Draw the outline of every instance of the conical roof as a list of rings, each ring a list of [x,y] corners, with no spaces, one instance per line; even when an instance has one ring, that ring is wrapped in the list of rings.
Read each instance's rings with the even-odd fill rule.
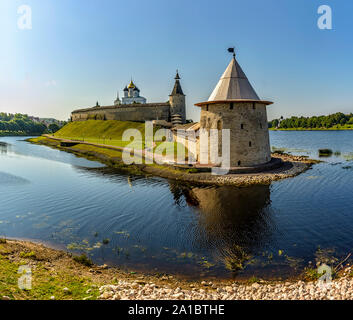
[[[176,80],[173,90],[171,94],[172,95],[184,95],[184,94],[181,87],[179,80]]]
[[[198,103],[195,105],[199,106],[212,103],[232,101],[239,102],[244,101],[248,101],[255,102],[260,101],[265,104],[272,104],[272,102],[266,101],[262,101],[257,94],[240,66],[234,56],[233,57],[229,64],[209,98],[207,102]]]
[[[257,94],[251,85],[245,74],[235,58],[234,56],[223,74],[217,85],[208,100],[209,101],[217,101],[245,99],[254,100],[260,100]]]
[[[172,91],[171,95],[184,95],[183,91],[181,87],[180,80],[179,82],[180,78],[178,71],[177,71],[175,79],[175,84]]]

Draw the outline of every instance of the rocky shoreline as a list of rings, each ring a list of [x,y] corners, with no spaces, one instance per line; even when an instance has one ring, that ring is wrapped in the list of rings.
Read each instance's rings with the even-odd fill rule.
[[[216,285],[211,282],[205,282],[202,288],[195,288],[193,284],[188,288],[172,288],[169,286],[159,286],[152,282],[146,283],[139,281],[129,282],[121,279],[117,285],[105,285],[99,288],[101,294],[98,299],[111,300],[353,300],[353,279],[348,275],[352,269],[347,268],[345,276],[329,283],[296,281],[297,282],[255,283],[250,285],[246,285],[234,283],[222,286]]]
[[[264,281],[259,279],[242,282],[231,280],[199,281],[190,281],[171,275],[148,275],[140,273],[123,271],[117,268],[111,268],[107,266],[86,265],[74,259],[72,255],[66,252],[28,241],[2,239],[0,246],[0,300],[29,299],[99,300],[314,300],[353,299],[353,275],[352,268],[348,263],[335,275],[336,279],[326,284],[319,281],[305,281],[301,278],[289,281]],[[32,290],[21,291],[17,286],[18,270],[19,265],[26,265],[31,268],[33,280]],[[51,281],[52,286],[48,287],[47,281]]]
[[[144,169],[145,172],[168,179],[172,179],[194,183],[224,186],[224,185],[228,185],[240,187],[262,184],[270,184],[271,182],[284,179],[294,177],[306,171],[311,168],[313,164],[318,163],[319,161],[308,159],[308,158],[281,153],[273,153],[271,158],[280,159],[284,162],[279,168],[257,173],[246,173],[219,175],[213,175],[209,173],[186,173],[180,172],[176,173],[166,168],[159,167],[159,168],[150,167],[146,166]]]

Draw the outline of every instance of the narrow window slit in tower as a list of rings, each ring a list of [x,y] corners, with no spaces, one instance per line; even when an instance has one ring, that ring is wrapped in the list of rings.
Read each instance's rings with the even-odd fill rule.
[[[242,165],[241,164],[241,161],[238,161],[238,166]]]
[[[252,145],[251,141],[249,141],[249,147],[253,146]]]
[[[206,107],[206,111],[210,110],[209,109],[209,105],[207,103]]]
[[[219,120],[217,122],[217,128],[218,130],[222,130],[222,122],[223,121]]]
[[[241,124],[241,129],[244,129],[244,124]]]
[[[253,104],[253,108],[255,111],[256,107],[256,104],[254,102]]]
[[[233,110],[234,106],[233,102],[231,102],[230,105],[230,110]]]

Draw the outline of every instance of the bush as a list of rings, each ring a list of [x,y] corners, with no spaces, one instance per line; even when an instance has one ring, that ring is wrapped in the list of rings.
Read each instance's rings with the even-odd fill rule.
[[[334,152],[330,149],[319,149],[319,156],[326,157],[328,157],[332,155],[333,153]]]
[[[31,251],[32,252],[20,252],[20,257],[23,258],[34,258],[32,259],[36,258],[36,256],[35,252]]]
[[[84,254],[83,254],[79,256],[75,256],[73,257],[74,261],[75,261],[81,264],[89,267],[93,265],[93,263],[91,259],[89,258]]]

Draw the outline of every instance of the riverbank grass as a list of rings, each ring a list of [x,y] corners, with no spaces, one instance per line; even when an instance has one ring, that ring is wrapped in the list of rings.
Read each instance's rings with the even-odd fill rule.
[[[41,253],[32,248],[32,251],[26,252],[26,248],[17,248],[10,242],[0,244],[0,300],[4,299],[29,300],[48,300],[52,299],[59,300],[94,300],[99,296],[99,292],[98,288],[101,283],[94,283],[90,278],[78,275],[72,271],[72,265],[62,269],[58,268],[52,268],[43,258]],[[19,273],[20,267],[25,265],[31,269],[31,275],[32,279],[31,284],[31,289],[24,290],[19,288],[18,282],[21,275]]]

